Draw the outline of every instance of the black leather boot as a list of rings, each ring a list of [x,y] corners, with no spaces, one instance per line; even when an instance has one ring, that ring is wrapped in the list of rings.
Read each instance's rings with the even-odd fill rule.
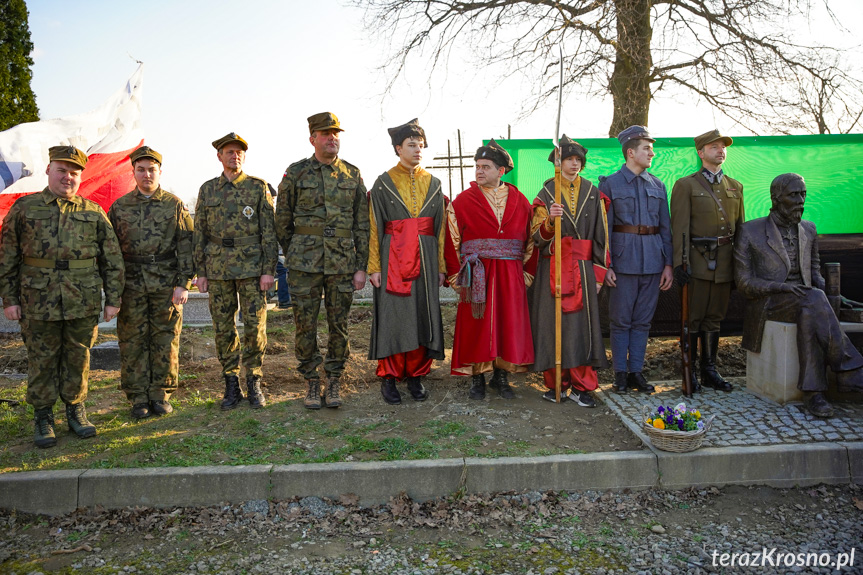
[[[698,393],[702,391],[702,385],[698,378],[697,362],[698,356],[698,344],[701,332],[694,333],[690,332],[690,346],[689,350],[693,391],[693,393]]]
[[[628,374],[627,380],[629,387],[648,394],[652,394],[655,390],[654,386],[648,383],[641,372],[634,372]]]
[[[719,336],[719,331],[713,332],[702,332],[701,345],[701,372],[702,382],[704,386],[711,387],[717,390],[728,392],[732,391],[733,386],[727,381],[717,372],[715,364],[718,350]]]
[[[508,374],[504,369],[494,368],[493,375],[489,387],[497,389],[499,396],[505,399],[513,399],[515,396],[513,388],[508,384]]]
[[[393,405],[401,404],[401,395],[397,388],[395,378],[386,378],[381,381],[381,393],[386,403]]]
[[[66,404],[66,414],[69,430],[74,432],[79,438],[88,438],[93,437],[97,434],[95,426],[89,422],[83,402],[75,404]]]
[[[53,407],[45,407],[47,408],[36,409],[34,415],[34,425],[35,427],[34,440],[35,445],[40,448],[47,448],[56,446],[57,441],[55,435],[54,424]]]
[[[429,392],[423,385],[420,377],[409,377],[407,380],[408,389],[412,398],[416,401],[424,401],[428,398]]]
[[[263,408],[266,404],[266,400],[260,386],[261,386],[261,376],[251,375],[247,377],[247,382],[248,398],[251,409],[258,409]]]
[[[230,410],[236,408],[239,403],[244,399],[244,397],[240,388],[239,378],[235,375],[224,375],[226,387],[225,394],[221,406],[221,410]]]
[[[628,392],[628,376],[627,372],[623,371],[615,371],[615,380],[613,386],[613,391],[618,392],[616,393],[624,394]]]
[[[485,387],[485,377],[483,373],[472,376],[472,384],[469,393],[469,398],[476,400],[480,400],[484,399],[486,394]]]

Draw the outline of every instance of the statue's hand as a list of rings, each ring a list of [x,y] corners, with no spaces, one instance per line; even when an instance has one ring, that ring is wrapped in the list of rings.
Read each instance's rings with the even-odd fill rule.
[[[859,302],[843,297],[841,297],[841,309],[863,309],[863,303]]]
[[[786,293],[791,293],[798,297],[803,297],[810,288],[806,286],[791,284],[782,284],[783,288],[782,291]]]

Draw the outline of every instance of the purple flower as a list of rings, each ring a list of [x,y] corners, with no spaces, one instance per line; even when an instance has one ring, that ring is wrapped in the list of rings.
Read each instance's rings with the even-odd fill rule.
[[[659,406],[657,409],[657,413],[662,414],[666,411],[665,410],[663,406]]]

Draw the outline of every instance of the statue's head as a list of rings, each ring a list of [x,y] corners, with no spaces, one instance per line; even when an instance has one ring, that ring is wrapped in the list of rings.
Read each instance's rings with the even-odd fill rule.
[[[772,204],[771,211],[775,213],[788,223],[795,224],[801,222],[806,194],[806,186],[802,176],[794,173],[787,173],[777,176],[772,182],[770,188],[770,195]]]

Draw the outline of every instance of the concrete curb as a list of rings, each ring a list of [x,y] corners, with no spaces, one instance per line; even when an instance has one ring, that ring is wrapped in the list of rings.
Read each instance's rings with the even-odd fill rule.
[[[170,507],[233,504],[251,500],[283,500],[295,497],[317,496],[334,498],[349,493],[357,495],[362,506],[382,504],[402,491],[417,501],[446,496],[462,490],[468,493],[539,490],[576,491],[662,488],[673,489],[695,486],[766,485],[777,487],[848,483],[863,484],[863,442],[850,442],[726,448],[705,448],[685,454],[642,451],[493,459],[474,458],[412,461],[165,468],[42,471],[0,474],[0,508],[49,515],[65,514],[82,507],[120,508],[129,506]]]

